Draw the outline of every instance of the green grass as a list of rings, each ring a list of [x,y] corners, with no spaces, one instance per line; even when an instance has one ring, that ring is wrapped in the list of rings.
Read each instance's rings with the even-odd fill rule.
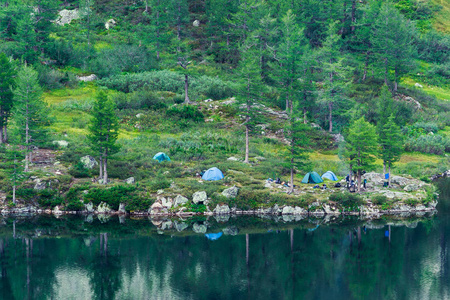
[[[413,79],[406,77],[407,78],[402,78],[402,79],[401,83],[406,86],[410,87],[414,87],[415,83],[419,83],[424,87],[419,89],[423,90],[426,93],[434,96],[438,99],[441,100],[450,101],[450,89],[446,88],[429,85],[426,84],[422,82],[419,82]]]
[[[450,0],[432,0],[433,3],[442,7],[442,9],[435,15],[434,20],[434,27],[439,31],[447,33],[450,33]]]

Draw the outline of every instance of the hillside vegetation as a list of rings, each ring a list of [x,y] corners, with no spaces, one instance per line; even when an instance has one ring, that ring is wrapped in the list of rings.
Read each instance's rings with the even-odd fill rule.
[[[314,170],[321,174],[331,169],[342,180],[350,171],[351,159],[344,143],[354,122],[362,117],[379,130],[391,115],[401,134],[402,156],[392,162],[392,174],[403,174],[428,181],[430,176],[450,169],[450,0],[416,0],[373,1],[267,0],[230,1],[226,0],[126,0],[64,0],[24,1],[13,0],[0,2],[0,52],[12,69],[12,85],[0,88],[0,96],[18,88],[18,76],[25,65],[36,72],[45,107],[37,113],[46,119],[37,121],[28,141],[18,110],[4,111],[7,95],[0,99],[1,128],[8,128],[9,137],[2,142],[1,190],[6,204],[12,201],[12,185],[18,183],[18,200],[51,208],[62,205],[69,210],[83,210],[79,198],[97,205],[104,200],[117,210],[120,201],[126,202],[128,211],[147,209],[161,193],[191,197],[194,192],[204,189],[213,201],[248,208],[275,202],[312,201],[305,191],[311,187],[299,184],[305,173]],[[79,160],[89,154],[98,160],[100,156],[91,139],[94,108],[102,91],[112,101],[119,124],[117,150],[108,159],[109,189],[101,183],[98,166],[90,170]],[[288,183],[291,171],[299,188],[295,196],[285,194],[286,190],[265,188],[266,179],[279,177]],[[359,167],[362,171],[384,172],[383,166],[390,164],[379,152],[382,147],[378,144],[376,152],[367,154],[374,163]],[[11,150],[15,144],[19,148],[18,157],[26,160],[31,151],[31,167],[17,178],[15,168],[26,168],[21,164],[11,164]],[[219,167],[226,178],[218,182],[203,182],[197,175],[211,167]],[[219,193],[233,184],[242,189],[232,204]],[[158,152],[166,152],[172,161],[159,163],[151,158]],[[132,177],[138,183],[129,185],[123,181]],[[194,206],[187,208],[195,212],[206,208]],[[38,182],[45,182],[45,189],[36,189]],[[326,201],[328,196],[314,195]],[[16,93],[14,107],[19,107]]]

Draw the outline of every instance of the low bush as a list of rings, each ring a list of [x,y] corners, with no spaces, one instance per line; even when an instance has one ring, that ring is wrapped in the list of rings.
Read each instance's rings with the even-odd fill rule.
[[[69,169],[69,174],[76,178],[85,178],[90,177],[90,173],[88,169],[84,167],[84,165],[80,162],[77,163]]]
[[[166,116],[176,119],[181,119],[190,120],[197,123],[204,122],[204,116],[203,114],[197,107],[193,106],[184,105],[182,106],[173,106],[166,111]]]
[[[127,186],[120,185],[107,188],[96,188],[90,189],[88,193],[84,197],[84,203],[92,202],[96,206],[103,202],[108,204],[113,210],[118,210],[120,203],[125,203],[129,202],[134,201],[133,198],[137,197],[136,192],[136,187],[132,186]]]
[[[329,200],[332,201],[339,203],[344,209],[349,210],[357,210],[357,209],[360,205],[364,204],[364,200],[358,195],[350,193],[334,193],[330,195]]]
[[[381,205],[387,202],[388,200],[386,196],[382,195],[375,195],[377,196],[373,196],[371,200],[373,204],[377,205]]]
[[[405,150],[411,152],[415,151],[419,152],[426,153],[441,155],[446,152],[450,152],[450,138],[436,134],[437,135],[433,135],[423,135],[416,137],[411,137],[406,140],[405,145]]]

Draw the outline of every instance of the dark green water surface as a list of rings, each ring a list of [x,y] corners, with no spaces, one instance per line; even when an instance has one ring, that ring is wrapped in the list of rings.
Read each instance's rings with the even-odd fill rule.
[[[441,183],[441,199],[437,214],[405,218],[391,217],[373,221],[354,217],[333,219],[280,217],[274,218],[238,217],[229,219],[201,218],[162,220],[143,219],[83,217],[0,217],[0,299],[309,299],[450,299],[450,224],[449,183]]]

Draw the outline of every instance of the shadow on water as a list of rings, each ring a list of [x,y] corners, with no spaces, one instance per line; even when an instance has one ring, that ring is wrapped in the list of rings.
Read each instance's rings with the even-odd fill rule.
[[[150,219],[133,219],[94,217],[64,217],[0,218],[0,299],[267,299],[446,299],[450,294],[450,253],[447,241],[450,236],[450,213],[449,180],[438,183],[440,194],[439,214],[412,218],[388,217],[378,220],[361,219],[354,217],[319,219],[238,217],[234,218]]]

